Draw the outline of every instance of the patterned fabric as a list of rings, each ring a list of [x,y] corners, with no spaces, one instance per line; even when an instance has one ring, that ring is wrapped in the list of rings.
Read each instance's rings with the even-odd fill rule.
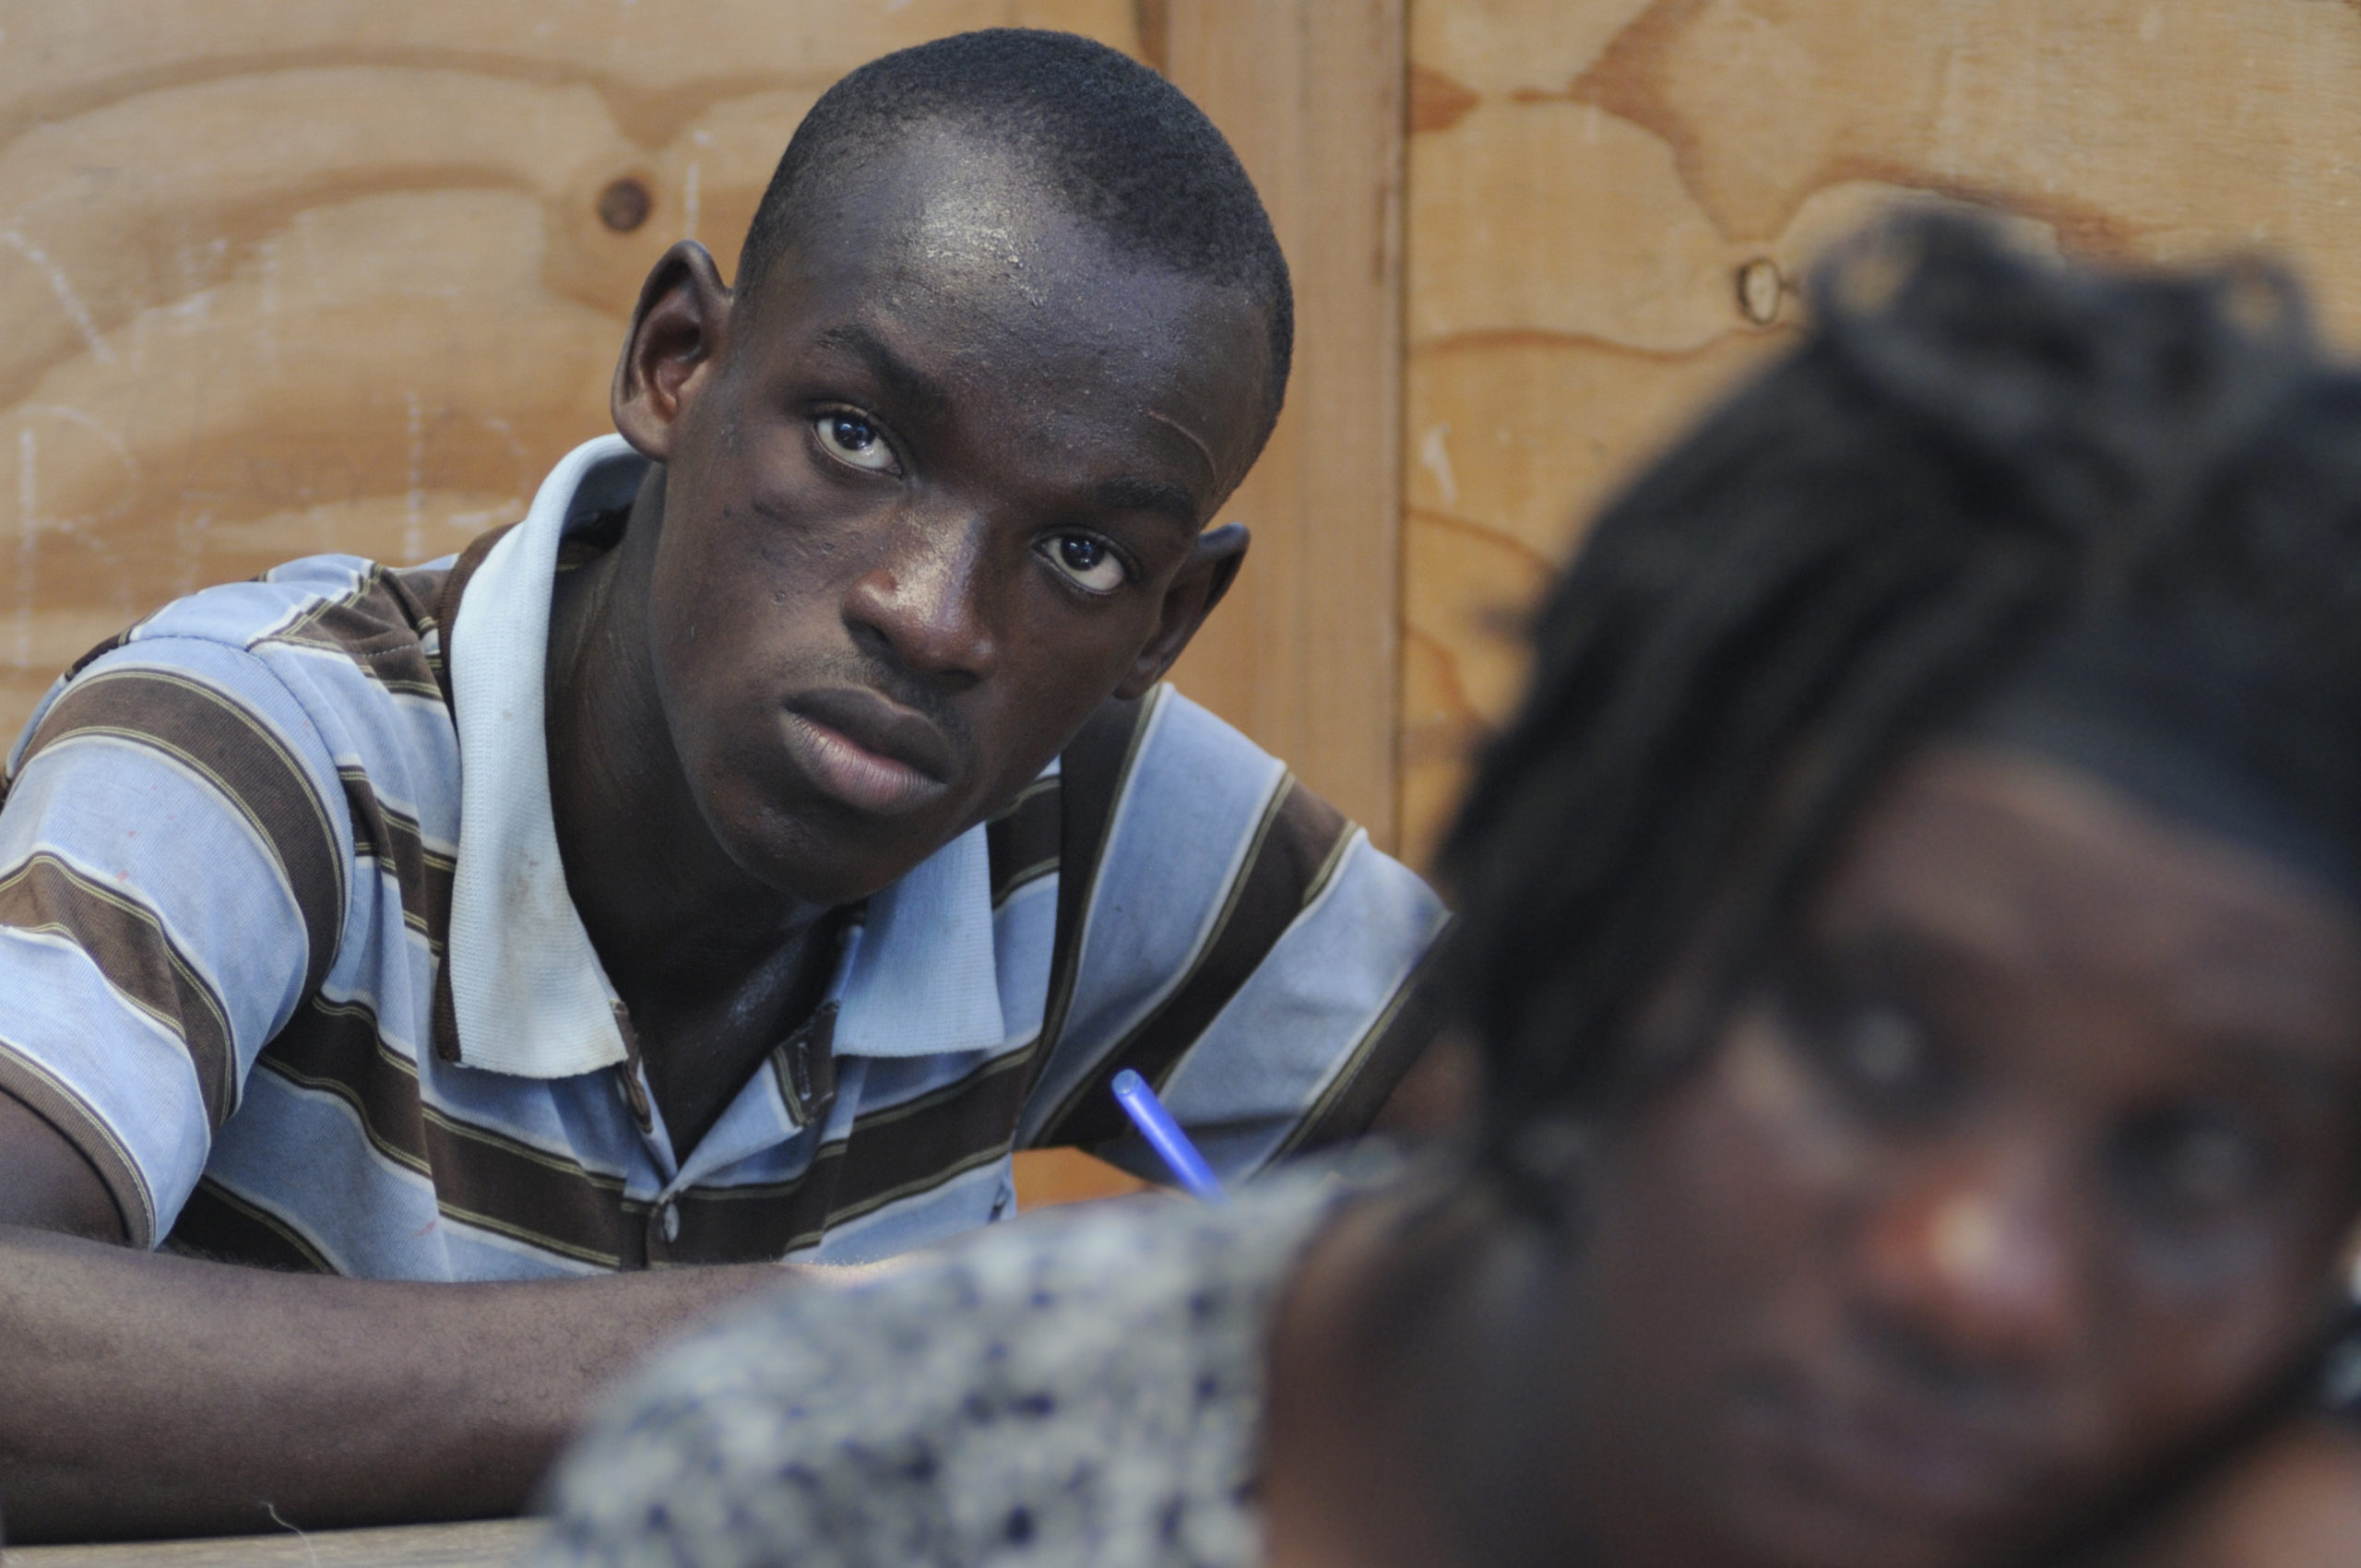
[[[1443,918],[1428,890],[1242,737],[1170,690],[1104,709],[1020,801],[842,919],[828,998],[750,1080],[693,1150],[674,1150],[647,1087],[627,1018],[592,956],[564,1000],[587,1038],[520,1054],[483,1000],[509,979],[450,933],[469,843],[528,842],[548,787],[492,797],[500,832],[462,831],[462,736],[453,690],[539,695],[543,671],[528,660],[470,666],[469,638],[499,617],[469,582],[501,583],[502,540],[545,529],[579,560],[610,544],[645,465],[611,437],[562,464],[525,523],[443,563],[400,571],[344,555],[313,558],[172,604],[87,658],[48,696],[9,759],[0,825],[0,1085],[71,1137],[104,1176],[135,1241],[264,1265],[419,1279],[525,1277],[676,1262],[876,1259],[991,1221],[1011,1208],[1011,1147],[1077,1143],[1153,1173],[1104,1090],[1118,1067],[1138,1067],[1230,1176],[1363,1125],[1415,1046],[1397,1001]],[[473,885],[543,895],[534,918],[579,927],[555,866],[519,863]],[[546,596],[563,555],[503,591]]]
[[[805,1568],[1251,1568],[1261,1560],[1254,1491],[1266,1320],[1295,1256],[1349,1185],[1290,1171],[1223,1209],[1157,1198],[1050,1211],[917,1260],[862,1288],[793,1287],[769,1297],[660,1359],[635,1380],[563,1468],[554,1490],[553,1523],[528,1568],[722,1568],[790,1562]]]

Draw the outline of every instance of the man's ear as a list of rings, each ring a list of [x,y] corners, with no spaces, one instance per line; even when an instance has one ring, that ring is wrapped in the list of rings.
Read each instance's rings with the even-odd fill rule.
[[[697,392],[725,356],[731,299],[708,252],[694,241],[681,241],[666,251],[644,282],[613,379],[611,396],[611,413],[618,432],[640,453],[659,462],[670,459],[675,426]]]
[[[1251,539],[1245,525],[1232,523],[1205,530],[1195,540],[1188,558],[1165,592],[1158,626],[1115,694],[1125,700],[1137,698],[1151,689],[1179,658],[1207,616],[1228,592],[1246,557]]]

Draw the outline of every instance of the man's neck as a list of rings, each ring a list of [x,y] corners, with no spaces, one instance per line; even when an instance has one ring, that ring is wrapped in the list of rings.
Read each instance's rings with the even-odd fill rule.
[[[622,542],[589,563],[559,573],[553,588],[545,692],[552,805],[568,889],[607,973],[633,1015],[658,1096],[683,1151],[781,1032],[794,1022],[776,1014],[808,986],[795,949],[824,910],[753,880],[727,855],[700,814],[663,716],[649,651],[645,595],[662,516],[662,469],[642,485]]]

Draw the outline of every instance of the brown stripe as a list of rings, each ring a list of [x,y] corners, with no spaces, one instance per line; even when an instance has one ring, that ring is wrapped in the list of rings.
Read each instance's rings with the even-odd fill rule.
[[[228,1191],[211,1178],[201,1178],[162,1245],[176,1253],[239,1265],[299,1273],[333,1274],[337,1272],[302,1233],[283,1218]]]
[[[416,1067],[385,1043],[374,1011],[359,1001],[337,1003],[314,995],[265,1049],[256,1064],[303,1087],[335,1094],[354,1110],[371,1144],[387,1158],[422,1173],[429,1170]]]
[[[1014,803],[986,826],[992,907],[997,909],[1020,887],[1059,870],[1062,808],[1062,779],[1054,777],[1031,783]]]
[[[288,626],[261,641],[329,649],[349,657],[367,674],[390,689],[442,699],[442,692],[421,644],[417,616],[427,612],[428,602],[418,599],[414,586],[373,564],[351,590],[334,599],[323,600]]]
[[[101,1177],[115,1205],[131,1245],[144,1248],[153,1245],[158,1219],[148,1190],[128,1151],[94,1111],[69,1087],[5,1040],[0,1040],[0,1094],[6,1094],[43,1119],[82,1154]]]
[[[1126,788],[1149,717],[1169,689],[1161,687],[1148,698],[1103,704],[1062,754],[1060,882],[1050,976],[1036,1065],[1047,1063],[1062,1030],[1071,1004],[1085,933],[1084,925],[1117,802]]]
[[[1442,1016],[1434,988],[1435,958],[1442,944],[1439,935],[1404,980],[1308,1115],[1303,1118],[1273,1159],[1362,1135],[1405,1075],[1442,1032]]]
[[[692,1188],[680,1196],[681,1231],[666,1250],[671,1261],[700,1264],[774,1259],[818,1241],[828,1229],[908,1196],[928,1191],[1006,1154],[1031,1076],[1036,1051],[1030,1048],[989,1061],[963,1079],[912,1100],[859,1118],[846,1137],[825,1144],[805,1173],[787,1182],[736,1187]]]
[[[621,1179],[589,1171],[576,1162],[455,1118],[431,1106],[422,1108],[425,1149],[441,1211],[454,1218],[560,1254],[609,1268],[636,1268],[646,1265],[643,1224],[649,1206],[623,1197]]]
[[[219,1129],[236,1101],[236,1063],[231,1029],[219,996],[172,941],[157,913],[126,893],[84,875],[53,854],[42,851],[0,882],[0,926],[63,935],[84,950],[113,987],[182,1040],[195,1070],[210,1127]]]
[[[304,991],[314,990],[335,956],[346,888],[344,846],[303,766],[265,721],[220,691],[183,674],[136,669],[106,671],[86,677],[64,695],[44,719],[30,749],[46,749],[77,734],[107,735],[153,748],[204,776],[243,814],[277,859],[304,923],[309,949]]]
[[[417,634],[438,693],[447,707],[449,695],[444,644],[445,624],[441,613],[453,572],[457,569],[457,562],[449,566],[397,568],[387,576],[410,604],[409,619]]]
[[[436,1060],[455,1064],[462,1061],[450,973],[451,966],[446,955],[438,960],[433,996],[430,1026]]]
[[[336,1095],[354,1110],[372,1146],[387,1158],[432,1178],[441,1212],[457,1219],[566,1256],[609,1267],[637,1267],[645,1261],[636,1218],[645,1218],[647,1205],[624,1202],[621,1179],[589,1171],[579,1164],[423,1104],[414,1065],[384,1043],[373,1011],[360,1003],[331,1004],[315,999],[265,1051],[258,1064],[306,1087]]]
[[[857,1119],[847,1137],[833,1146],[844,1161],[844,1174],[828,1218],[833,1224],[941,1181],[955,1161],[961,1170],[979,1152],[1002,1153],[1009,1149],[1038,1048],[1029,1047],[986,1061],[963,1078],[908,1101],[886,1107]]]
[[[726,1188],[692,1188],[677,1200],[682,1225],[675,1242],[650,1236],[651,1204],[623,1197],[620,1181],[427,1107],[421,1112],[425,1155],[444,1215],[570,1258],[609,1268],[646,1267],[652,1241],[662,1262],[706,1263],[771,1260],[818,1240],[827,1229],[996,1159],[1008,1150],[1031,1073],[1032,1050],[990,1061],[958,1082],[858,1119],[848,1135],[822,1146],[808,1170],[789,1182]],[[325,1062],[325,1047],[308,1064],[335,1068],[325,1086],[360,1105],[374,1143],[388,1109],[347,1087],[367,1071]],[[377,1051],[374,1037],[364,1048],[355,1028],[342,1037],[346,1054]],[[287,1069],[266,1053],[273,1071]]]
[[[1116,1072],[1129,1066],[1158,1085],[1249,980],[1303,910],[1326,885],[1355,829],[1339,812],[1289,777],[1276,790],[1193,968],[1157,1009],[1114,1046],[1073,1090],[1036,1140],[1040,1146],[1097,1146],[1121,1136],[1128,1126],[1108,1087]]]
[[[416,820],[386,805],[377,797],[364,769],[344,766],[338,770],[352,822],[356,857],[376,861],[393,872],[406,924],[427,938],[431,950],[439,956],[446,940],[456,860],[427,848]]]

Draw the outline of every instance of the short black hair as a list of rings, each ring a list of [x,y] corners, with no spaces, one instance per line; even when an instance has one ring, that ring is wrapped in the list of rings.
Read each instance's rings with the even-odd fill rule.
[[[1706,1034],[1663,1051],[1650,1004],[1711,932],[1707,1007],[1716,1013],[1759,978],[1845,827],[1902,754],[2004,690],[2060,637],[2101,621],[2206,648],[2322,718],[2351,758],[2361,725],[2361,378],[2326,361],[2291,279],[2260,261],[2189,275],[2109,272],[2035,259],[1960,216],[1919,216],[1874,232],[1818,271],[1806,339],[1714,410],[1608,506],[1534,623],[1534,671],[1520,710],[1486,749],[1441,858],[1461,909],[1442,995],[1487,1056],[1492,1151],[1565,1146],[1557,1127],[1614,1104],[1695,1058]],[[2361,768],[2345,766],[2338,811],[2361,814]]]
[[[938,123],[987,137],[1021,155],[1070,212],[1096,225],[1119,253],[1248,294],[1264,313],[1269,329],[1268,422],[1275,422],[1284,398],[1293,343],[1292,295],[1287,266],[1261,200],[1230,146],[1202,111],[1160,75],[1111,48],[1078,35],[1040,30],[991,29],[951,36],[883,56],[849,73],[823,95],[792,135],[751,224],[739,264],[740,295],[753,298],[792,238],[808,201],[869,148],[912,126]]]

